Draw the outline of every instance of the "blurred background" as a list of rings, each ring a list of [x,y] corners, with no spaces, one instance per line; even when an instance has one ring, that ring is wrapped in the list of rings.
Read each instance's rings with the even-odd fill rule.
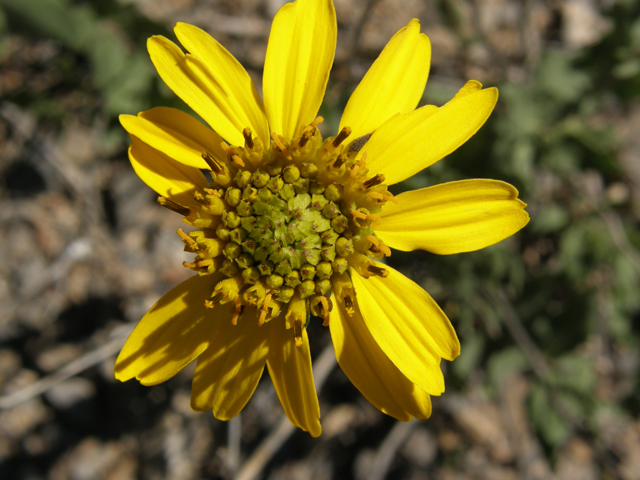
[[[338,47],[324,106],[325,134],[334,134],[349,94],[391,36],[415,16],[432,41],[431,75],[422,102],[442,105],[470,78],[500,89],[500,100],[488,123],[459,151],[396,188],[396,192],[464,178],[496,178],[515,184],[528,207],[532,222],[513,238],[479,252],[442,257],[422,252],[395,252],[388,262],[421,284],[446,311],[461,339],[462,356],[446,365],[447,392],[434,400],[433,416],[428,421],[403,424],[381,414],[365,400],[335,365],[328,332],[316,319],[310,327],[324,431],[319,440],[289,427],[267,374],[239,419],[225,424],[188,408],[192,366],[162,386],[148,387],[113,380],[113,361],[128,332],[160,296],[192,273],[180,265],[188,258],[176,233],[181,218],[155,204],[156,195],[136,177],[125,154],[128,140],[116,117],[161,105],[187,109],[158,78],[146,53],[146,38],[157,33],[172,38],[175,21],[191,22],[207,30],[241,61],[259,87],[270,23],[282,0],[0,0],[0,479],[92,480],[163,479],[552,479],[640,479],[640,2],[627,0],[335,0],[339,26]]]

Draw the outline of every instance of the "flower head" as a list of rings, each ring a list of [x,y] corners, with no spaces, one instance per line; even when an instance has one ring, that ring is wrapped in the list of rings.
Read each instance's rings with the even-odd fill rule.
[[[123,381],[135,377],[147,386],[165,381],[197,357],[192,389],[192,408],[212,411],[223,421],[237,415],[251,397],[266,365],[290,422],[316,436],[320,434],[320,412],[313,382],[306,326],[311,314],[322,318],[330,329],[339,365],[364,396],[383,412],[404,421],[427,418],[431,412],[430,396],[445,391],[439,362],[456,358],[461,348],[450,321],[427,293],[410,280],[381,261],[395,248],[449,254],[480,249],[512,235],[529,221],[513,186],[494,180],[459,181],[393,196],[386,189],[445,157],[472,136],[487,119],[497,100],[497,90],[470,80],[446,106],[416,108],[427,81],[431,46],[415,19],[393,37],[351,96],[336,135],[323,140],[317,125],[323,121],[318,115],[334,56],[337,26],[332,0],[299,0],[285,5],[275,17],[267,49],[263,80],[264,104],[244,68],[213,38],[194,26],[178,23],[174,32],[188,54],[164,37],[152,37],[147,44],[152,60],[165,83],[210,125],[210,129],[189,115],[174,109],[158,107],[134,116],[123,115],[120,120],[131,137],[130,160],[139,177],[160,195],[158,203],[182,215],[192,231],[177,230],[186,250],[195,256],[183,265],[198,273],[166,294],[141,321],[127,341],[116,363],[116,377]]]

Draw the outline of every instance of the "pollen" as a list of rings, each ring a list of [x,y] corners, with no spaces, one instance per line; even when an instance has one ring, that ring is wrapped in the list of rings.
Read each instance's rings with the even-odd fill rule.
[[[378,214],[385,202],[395,200],[384,184],[385,176],[368,171],[364,148],[370,134],[349,142],[351,128],[345,127],[334,137],[323,140],[318,127],[323,118],[319,117],[302,129],[298,137],[289,139],[272,132],[270,145],[266,146],[247,128],[243,129],[244,146],[221,144],[226,155],[222,159],[204,151],[202,157],[208,166],[211,181],[207,188],[194,192],[195,206],[183,206],[162,197],[158,200],[162,206],[181,214],[194,231],[177,230],[186,251],[195,254],[193,261],[182,264],[202,276],[218,272],[227,278],[217,283],[205,305],[208,310],[219,304],[234,302],[230,322],[235,325],[241,320],[244,306],[255,306],[258,311],[258,324],[262,325],[285,312],[285,324],[292,332],[296,345],[302,344],[302,332],[311,314],[322,319],[327,327],[333,304],[330,298],[335,283],[344,282],[350,265],[368,275],[386,276],[387,271],[374,265],[370,258],[381,258],[391,252],[376,235],[372,225],[381,220]],[[353,311],[353,293],[342,296],[347,312]]]

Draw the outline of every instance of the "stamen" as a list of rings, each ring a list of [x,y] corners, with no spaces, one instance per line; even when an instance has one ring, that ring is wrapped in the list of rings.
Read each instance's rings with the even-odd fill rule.
[[[334,162],[333,167],[337,169],[338,168],[339,168],[347,161],[348,157],[346,154],[342,154],[338,156]]]
[[[242,168],[246,167],[245,166],[245,164],[239,156],[234,154],[231,157],[234,162]]]
[[[232,325],[237,325],[238,319],[241,314],[242,314],[243,308],[240,297],[235,298],[235,310],[231,321]]]
[[[345,307],[345,311],[347,315],[351,316],[355,313],[355,309],[353,303],[353,301],[350,295],[345,295],[343,298],[344,305]]]
[[[213,309],[214,307],[214,302],[211,300],[205,300],[204,304],[206,309]]]
[[[302,337],[302,321],[300,320],[296,320],[295,319],[293,328],[294,332],[294,337],[295,345],[299,347],[300,346],[301,346],[303,342]]]
[[[170,210],[180,214],[186,216],[190,215],[191,211],[190,207],[186,207],[176,203],[164,197],[157,197],[157,203],[166,208]]]
[[[350,211],[351,215],[355,218],[359,218],[365,220],[367,219],[369,215],[368,215],[355,209]]]
[[[359,152],[369,139],[371,137],[372,133],[367,133],[369,134],[364,135],[353,140],[349,146],[348,150],[350,153],[355,152]]]
[[[276,145],[281,151],[285,157],[289,160],[292,160],[292,158],[286,147],[281,141],[275,132],[271,132],[271,137]]]
[[[243,131],[243,134],[245,141],[246,148],[250,149],[254,149],[254,145],[252,137],[252,133],[250,129],[246,127]]]
[[[206,151],[202,153],[202,157],[205,161],[209,167],[214,173],[219,174],[223,172],[223,169],[221,164],[211,155],[207,152]]]
[[[270,293],[266,295],[266,296],[263,303],[258,321],[259,326],[263,325],[265,320],[272,295],[271,293]]]
[[[324,320],[322,325],[326,327],[329,326],[330,317],[329,312],[330,314],[330,306],[328,301],[326,297],[321,295],[320,300],[321,305],[322,303],[323,311],[323,318]]]
[[[217,303],[222,299],[224,295],[221,293],[217,293],[219,294],[214,294],[211,299],[211,300],[213,303]]]
[[[191,246],[195,246],[197,243],[193,238],[185,233],[182,229],[177,229],[177,233],[182,239],[185,243]]]
[[[381,217],[378,215],[368,214],[370,215],[366,215],[366,219],[371,221],[373,222],[382,221]]]
[[[386,269],[373,265],[367,265],[366,270],[370,273],[374,275],[379,276],[383,278],[387,277],[389,273]]]
[[[375,236],[371,235],[370,235],[366,237],[375,247],[379,247],[380,246],[380,242],[379,241]]]
[[[385,199],[385,197],[381,194],[377,192],[368,192],[367,195],[368,196],[378,201],[384,201]]]
[[[312,127],[318,127],[316,126],[324,122],[324,118],[320,116],[319,116],[309,125]]]
[[[356,165],[353,166],[349,176],[351,177],[349,178],[354,178],[356,175],[358,171],[364,164],[366,160],[367,154],[367,152],[364,152],[362,156],[359,160]]]
[[[383,197],[385,201],[387,201],[391,202],[395,204],[398,204],[398,199],[394,197],[391,195]]]
[[[352,131],[350,127],[344,127],[334,139],[332,143],[333,147],[336,148],[350,135]]]
[[[381,184],[385,181],[385,176],[382,174],[378,174],[376,175],[370,179],[364,182],[364,187],[368,189],[374,186]]]
[[[302,148],[307,144],[310,139],[312,135],[312,132],[305,129],[306,130],[302,132],[301,137],[298,143],[298,147]]]
[[[201,204],[207,206],[211,205],[211,202],[201,193],[196,191],[193,195],[195,200]]]

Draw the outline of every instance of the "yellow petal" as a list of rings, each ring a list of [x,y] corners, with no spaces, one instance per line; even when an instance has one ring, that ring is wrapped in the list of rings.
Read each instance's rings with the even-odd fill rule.
[[[420,249],[443,255],[477,250],[496,243],[514,234],[528,223],[529,217],[524,209],[526,205],[517,198],[518,192],[514,187],[504,182],[492,180],[464,180],[404,193],[397,196],[398,204],[386,204],[381,214],[382,223],[376,227],[376,234],[390,247],[405,251]]]
[[[154,385],[167,380],[175,375],[205,350],[212,339],[211,326],[228,315],[228,308],[218,307],[213,310],[207,310],[204,306],[205,300],[209,298],[217,282],[223,277],[219,274],[191,277],[174,288],[159,300],[142,319],[130,335],[117,359],[115,367],[115,375],[118,380],[125,381],[135,377],[144,385]]]
[[[200,170],[177,162],[163,153],[149,146],[136,137],[131,135],[132,143],[129,147],[129,158],[136,173],[146,184],[160,195],[182,205],[197,205],[193,197],[193,192],[208,186],[208,182]]]
[[[230,143],[234,145],[244,145],[243,129],[249,127],[267,146],[269,140],[267,123],[262,102],[248,74],[235,58],[210,36],[198,28],[184,24],[178,24],[174,30],[178,38],[192,54],[185,55],[177,45],[162,36],[152,36],[147,43],[150,57],[163,81],[219,134]]]
[[[269,372],[278,396],[288,418],[292,424],[310,433],[314,438],[321,435],[320,410],[314,383],[307,331],[303,329],[302,345],[296,346],[293,337],[293,330],[287,330],[283,322],[274,323],[271,328],[271,336],[267,361]]]
[[[352,128],[351,140],[372,132],[396,114],[405,114],[413,111],[421,98],[428,78],[431,54],[430,38],[420,32],[420,25],[418,19],[413,19],[409,24],[395,34],[380,54],[349,99],[341,120],[339,131],[346,126]]]
[[[431,297],[425,291],[412,281],[387,265],[380,265],[390,273],[386,279],[374,276],[364,279],[351,269],[351,275],[360,308],[365,324],[380,347],[389,358],[410,381],[431,395],[440,395],[444,390],[444,381],[439,366],[441,357],[451,361],[459,355],[460,347],[455,331],[446,316]]]
[[[337,33],[337,27],[335,11],[331,0],[298,0],[283,6],[274,18],[266,54],[263,79],[263,91],[270,129],[283,136],[291,138],[300,133],[300,129],[313,121],[322,102],[334,57]]]
[[[200,169],[209,169],[201,154],[206,151],[217,158],[226,159],[226,154],[221,146],[222,138],[190,115],[174,108],[157,107],[140,113],[136,116],[128,115],[119,115],[120,122],[127,132],[137,137],[149,146],[166,154],[173,159],[186,165]]]
[[[370,172],[385,175],[387,184],[395,184],[411,176],[441,159],[455,150],[477,132],[490,115],[497,101],[498,91],[494,88],[477,91],[478,82],[471,80],[452,100],[442,107],[425,106],[408,114],[395,116],[382,125],[372,136],[362,150],[367,152],[366,162]]]
[[[216,331],[209,348],[199,357],[192,384],[191,405],[194,410],[201,411],[212,409],[215,417],[220,420],[228,420],[236,416],[248,402],[258,384],[266,362],[270,329],[270,323],[259,326],[255,308],[246,308],[237,325],[232,325],[230,316],[221,322],[221,327]]]
[[[429,395],[408,380],[389,359],[375,341],[365,324],[359,309],[355,308],[354,315],[348,316],[345,312],[342,300],[334,295],[334,308],[331,313],[329,325],[336,355],[340,367],[354,385],[374,406],[386,414],[405,422],[412,418],[425,419],[431,415],[431,403]]]

